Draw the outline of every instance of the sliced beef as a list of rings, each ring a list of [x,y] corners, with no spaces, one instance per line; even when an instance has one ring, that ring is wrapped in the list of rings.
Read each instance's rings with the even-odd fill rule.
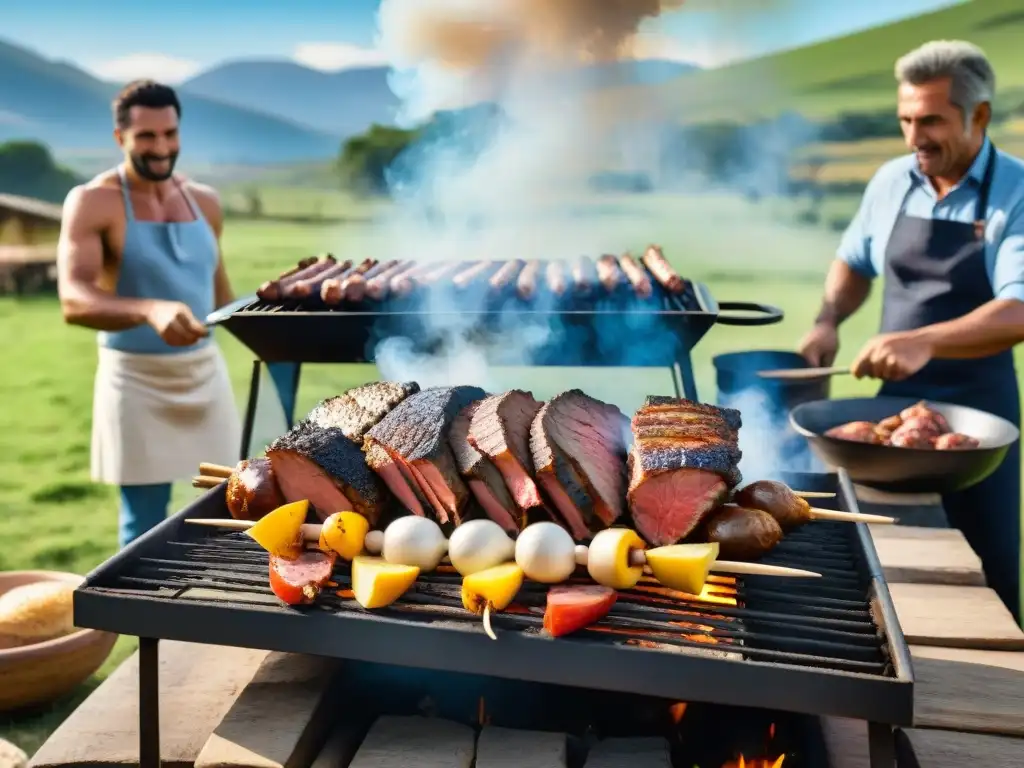
[[[739,412],[674,398],[649,397],[632,419],[633,443],[629,458],[629,484],[627,499],[634,524],[643,538],[653,546],[663,546],[675,543],[695,530],[707,514],[724,501],[730,489],[740,483],[742,478],[737,466],[741,453],[738,447]]]
[[[458,470],[476,499],[488,516],[511,534],[516,534],[521,530],[524,519],[508,491],[503,476],[486,456],[471,444],[469,440],[471,421],[484,400],[472,403],[464,408],[453,421],[449,435],[449,442]]]
[[[571,390],[556,396],[539,410],[531,426],[531,450],[537,481],[549,496],[575,538],[586,538],[588,530],[596,530],[610,525],[625,512],[626,468],[626,437],[628,433],[628,420],[616,407],[589,397],[579,390]]]
[[[418,486],[413,478],[407,479],[401,468],[388,454],[383,447],[376,443],[370,443],[367,447],[365,453],[365,460],[367,465],[378,474],[388,488],[404,507],[414,514],[425,517],[424,501],[421,497]]]
[[[500,395],[493,395],[481,401],[472,418],[468,438],[470,444],[491,459],[501,474],[517,505],[524,510],[543,505],[537,487],[532,477],[533,462],[530,449],[530,429],[534,418],[543,404],[534,398],[531,393],[520,390],[513,390]]]
[[[460,386],[429,388],[406,398],[366,433],[364,449],[368,451],[373,443],[379,444],[399,467],[406,477],[412,477],[430,502],[440,522],[459,522],[468,498],[468,491],[460,476],[448,442],[448,435],[452,422],[461,410],[475,400],[482,400],[487,394],[479,387]]]
[[[285,499],[289,502],[308,499],[322,519],[336,512],[353,510],[365,516],[372,523],[376,523],[385,501],[385,493],[379,478],[367,465],[360,448],[338,428],[320,426],[305,419],[271,444],[266,453]]]
[[[383,381],[372,383],[351,389],[341,395],[327,399],[321,402],[312,410],[307,418],[313,423],[321,426],[341,429],[350,440],[361,443],[366,432],[408,396],[420,390],[416,382],[402,383]]]

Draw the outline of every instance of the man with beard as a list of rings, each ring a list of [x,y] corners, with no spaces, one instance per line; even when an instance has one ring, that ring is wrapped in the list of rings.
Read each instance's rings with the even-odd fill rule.
[[[996,148],[988,136],[996,78],[983,52],[967,42],[930,42],[897,61],[898,116],[910,154],[886,163],[870,181],[857,214],[845,234],[826,280],[824,300],[813,329],[799,347],[811,366],[831,366],[838,350],[837,327],[861,307],[876,276],[884,275],[881,333],[865,344],[852,365],[854,376],[882,379],[879,394],[955,403],[996,414],[1020,426],[1020,399],[1012,349],[1024,339],[1024,163]],[[981,557],[988,581],[1015,615],[1020,615],[1020,448],[1016,442],[997,471],[979,485],[942,498],[947,515]]]
[[[65,202],[58,252],[59,293],[65,322],[97,330],[99,358],[95,380],[92,435],[92,479],[120,487],[119,543],[125,545],[165,519],[173,481],[188,478],[202,460],[233,464],[240,446],[240,426],[225,363],[202,321],[209,312],[233,300],[219,245],[223,216],[216,192],[173,173],[179,150],[180,104],[173,89],[150,80],[127,84],[113,102],[116,141],[123,150],[124,163],[71,190]]]

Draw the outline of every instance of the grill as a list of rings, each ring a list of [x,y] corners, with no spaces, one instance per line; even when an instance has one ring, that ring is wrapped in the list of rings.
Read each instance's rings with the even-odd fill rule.
[[[764,562],[819,571],[822,579],[780,582],[762,577],[714,578],[701,600],[666,594],[649,583],[623,593],[609,617],[579,635],[553,640],[541,633],[544,590],[528,583],[518,599],[518,609],[491,616],[499,640],[487,639],[479,620],[462,610],[457,573],[441,572],[422,576],[413,590],[390,608],[369,613],[344,593],[349,577],[345,564],[334,572],[340,593],[322,596],[314,607],[300,609],[281,606],[267,586],[267,555],[241,533],[215,532],[185,523],[188,518],[228,517],[221,485],[141,538],[92,573],[74,595],[75,625],[140,637],[140,707],[143,766],[159,759],[156,688],[157,638],[311,654],[699,702],[854,718],[870,722],[873,766],[892,765],[892,726],[912,725],[913,685],[910,657],[866,526],[818,521],[790,534]],[[837,508],[858,511],[848,475],[819,475],[816,490],[833,490]]]
[[[418,352],[444,354],[445,345],[467,341],[490,356],[489,364],[588,367],[669,367],[677,396],[698,400],[689,353],[715,324],[755,326],[781,322],[784,312],[773,306],[750,302],[717,302],[704,284],[688,281],[681,295],[664,291],[647,270],[654,292],[646,299],[639,298],[628,287],[584,296],[569,292],[557,298],[541,285],[530,302],[519,299],[513,287],[496,292],[489,289],[484,278],[501,268],[496,264],[481,280],[462,291],[442,284],[399,298],[328,306],[319,301],[266,302],[254,296],[243,298],[211,314],[206,320],[208,326],[223,326],[256,355],[245,435],[251,436],[261,363],[296,363],[293,386],[297,388],[301,363],[373,363],[376,344],[385,338],[406,337]],[[501,341],[531,336],[526,361],[522,346]],[[248,436],[241,457],[249,454]]]

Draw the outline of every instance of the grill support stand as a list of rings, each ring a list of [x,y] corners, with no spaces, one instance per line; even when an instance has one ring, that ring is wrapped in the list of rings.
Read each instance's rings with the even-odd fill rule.
[[[882,723],[868,722],[869,758],[871,768],[894,768],[896,764],[896,757],[895,738],[897,730],[888,724]]]
[[[154,638],[139,637],[138,682],[139,686],[139,768],[160,768],[161,756],[159,709],[159,640]]]

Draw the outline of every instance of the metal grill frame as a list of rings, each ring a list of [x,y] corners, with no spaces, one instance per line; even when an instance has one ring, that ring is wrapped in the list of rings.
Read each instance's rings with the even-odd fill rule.
[[[641,694],[686,701],[728,704],[859,719],[870,722],[873,761],[892,750],[892,726],[910,726],[913,721],[913,676],[909,652],[867,526],[856,523],[859,563],[867,578],[866,599],[891,668],[886,675],[853,673],[791,664],[685,654],[569,638],[554,639],[511,631],[502,632],[497,642],[488,639],[479,626],[439,626],[367,613],[338,615],[329,612],[270,605],[228,606],[215,601],[181,600],[119,592],[109,587],[144,557],[159,557],[171,542],[189,539],[187,517],[209,517],[213,508],[226,517],[223,484],[154,529],[89,574],[74,596],[75,625],[140,637],[140,738],[144,765],[156,765],[159,758],[156,671],[158,638],[361,660]],[[835,490],[839,509],[858,510],[850,478],[841,471],[839,475],[821,475],[820,487],[805,490]]]

